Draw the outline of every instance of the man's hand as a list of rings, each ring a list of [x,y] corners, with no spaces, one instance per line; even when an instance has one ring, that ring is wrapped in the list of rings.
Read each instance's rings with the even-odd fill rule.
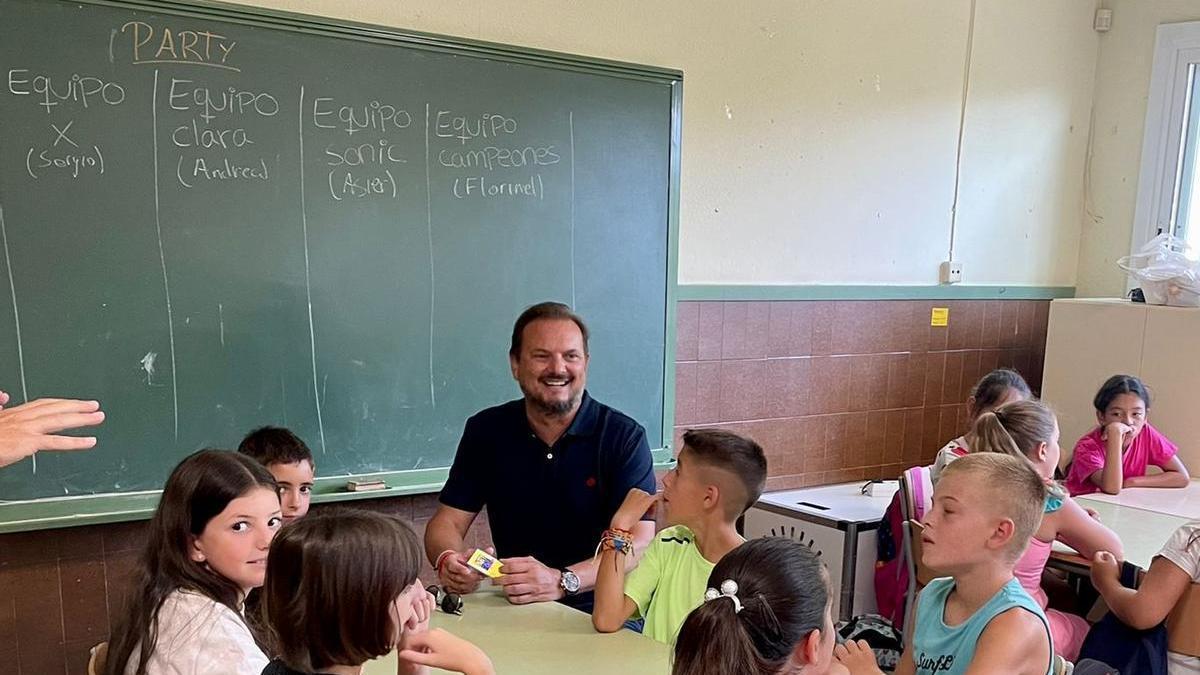
[[[96,437],[79,437],[56,435],[60,431],[99,424],[105,419],[98,402],[67,399],[39,399],[14,407],[0,410],[0,466],[5,466],[30,456],[41,450],[63,451],[88,449],[96,444]],[[0,392],[0,408],[8,399],[8,395]]]
[[[614,529],[631,530],[657,503],[657,497],[637,488],[633,488],[627,494],[623,502],[611,519],[610,527]]]
[[[481,574],[466,564],[472,552],[451,552],[446,555],[438,570],[439,583],[449,591],[461,595],[472,593],[477,590],[483,578]],[[494,554],[494,549],[490,548],[485,550],[490,554]]]
[[[560,571],[548,567],[532,557],[502,558],[502,576],[493,580],[493,584],[502,586],[508,601],[513,604],[526,604],[559,600],[566,594],[560,585],[562,575]]]

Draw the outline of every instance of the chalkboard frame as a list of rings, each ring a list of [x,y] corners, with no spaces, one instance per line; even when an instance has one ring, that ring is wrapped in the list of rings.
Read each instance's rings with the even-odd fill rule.
[[[482,41],[325,17],[205,0],[71,0],[73,4],[85,4],[206,19],[446,53],[476,58],[659,83],[668,86],[671,94],[668,189],[668,213],[664,368],[662,426],[663,447],[653,450],[656,468],[670,467],[674,460],[671,445],[674,434],[677,273],[682,126],[682,94],[683,74],[681,70]],[[148,519],[154,512],[161,490],[0,502],[0,534]],[[313,503],[323,503],[383,498],[438,492],[446,480],[448,468],[437,468],[318,478],[314,490]],[[369,492],[345,492],[347,480],[383,480],[388,488]]]

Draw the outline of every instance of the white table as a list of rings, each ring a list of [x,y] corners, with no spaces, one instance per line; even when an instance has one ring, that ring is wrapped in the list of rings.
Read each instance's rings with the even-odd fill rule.
[[[1097,511],[1101,522],[1114,531],[1122,542],[1126,560],[1145,569],[1149,567],[1151,561],[1174,532],[1189,520],[1188,518],[1114,504],[1109,502],[1082,497],[1077,499],[1081,504]],[[1072,559],[1077,555],[1071,548],[1060,542],[1055,542],[1053,548],[1057,561],[1073,567],[1086,567],[1086,561]]]
[[[876,531],[897,488],[896,481],[891,481],[874,496],[863,494],[864,480],[849,483],[775,492],[764,494],[744,516],[744,533],[747,538],[770,536],[785,536],[798,540],[813,548],[828,565],[831,584],[836,594],[832,604],[835,618],[848,621],[854,615],[876,611],[873,574],[876,558]]]
[[[613,673],[669,673],[669,649],[667,645],[627,630],[605,635],[595,632],[589,615],[561,604],[552,602],[521,606],[510,605],[497,590],[487,588],[464,598],[465,606],[462,616],[449,615],[437,610],[431,624],[472,642],[488,654],[498,674],[541,675],[609,675]],[[395,675],[397,668],[395,652],[364,665],[363,675]]]
[[[1075,497],[1084,505],[1095,508],[1094,503],[1105,503],[1194,520],[1200,519],[1200,479],[1195,479],[1186,488],[1124,488],[1116,495],[1111,495],[1101,492]]]

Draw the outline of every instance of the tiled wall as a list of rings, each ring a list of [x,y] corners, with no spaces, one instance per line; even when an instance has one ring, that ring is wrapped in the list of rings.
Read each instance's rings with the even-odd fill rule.
[[[962,431],[967,388],[984,372],[1002,364],[1016,367],[1039,389],[1049,303],[1032,301],[882,302],[685,302],[679,304],[676,401],[677,432],[690,427],[719,425],[747,433],[762,442],[770,457],[769,489],[896,475],[905,467],[930,459],[939,446]],[[89,647],[106,639],[144,532],[145,523],[126,523],[0,536],[0,672],[18,675],[85,674]],[[401,514],[422,533],[437,503],[432,495],[356,502],[355,505]],[[950,307],[949,328],[930,327],[930,309],[935,306]],[[484,518],[472,530],[470,545],[482,545],[489,539]]]
[[[749,434],[766,448],[770,467],[769,490],[871,478],[894,478],[906,467],[931,460],[940,446],[965,430],[965,403],[970,387],[985,373],[999,366],[1012,366],[1022,373],[1036,392],[1040,387],[1049,305],[1047,301],[798,301],[790,302],[685,302],[678,305],[676,436],[689,427],[720,426]],[[931,309],[949,307],[949,326],[931,327]]]

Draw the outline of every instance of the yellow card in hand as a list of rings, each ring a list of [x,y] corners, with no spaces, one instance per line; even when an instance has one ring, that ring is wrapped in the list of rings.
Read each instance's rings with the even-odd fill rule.
[[[491,578],[497,578],[503,574],[501,571],[502,564],[498,559],[479,549],[476,549],[467,562],[468,566]]]

